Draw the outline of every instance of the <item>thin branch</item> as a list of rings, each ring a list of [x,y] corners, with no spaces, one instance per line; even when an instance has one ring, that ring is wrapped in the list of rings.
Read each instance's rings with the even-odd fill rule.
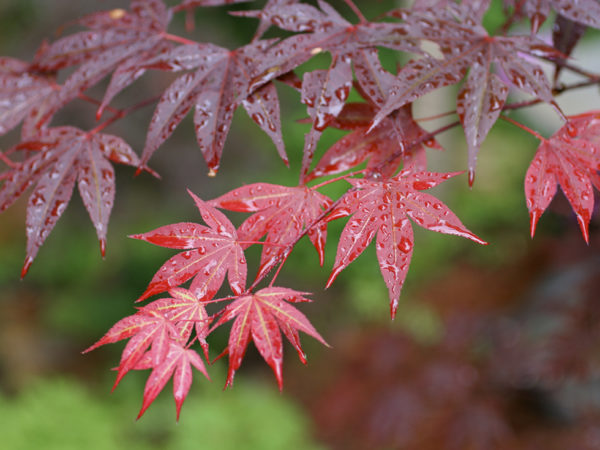
[[[578,74],[595,81],[596,82],[600,82],[600,75],[593,73],[569,63],[565,60],[548,58],[543,58],[563,68],[571,71]]]
[[[110,125],[126,116],[131,113],[137,110],[145,107],[151,104],[156,102],[161,96],[156,96],[145,100],[137,104],[125,109],[119,110],[111,117],[93,129],[87,132],[89,136],[93,135],[98,133]]]
[[[368,172],[368,169],[363,169],[351,172],[350,172],[344,175],[339,176],[322,182],[318,184],[311,187],[310,188],[311,190],[315,190],[319,188],[332,183],[338,181],[352,177],[356,176],[356,175]]]
[[[515,121],[515,120],[503,115],[500,115],[500,118],[520,128],[529,133],[538,139],[542,141],[545,141],[546,139],[534,130],[530,128],[519,122]]]
[[[413,119],[417,122],[421,122],[434,120],[438,119],[452,115],[457,114],[456,110],[451,110],[453,111],[449,111],[435,115],[431,116],[427,116],[422,118],[415,118]]]
[[[193,40],[188,39],[183,37],[171,34],[166,32],[162,32],[161,35],[164,39],[186,45],[194,45],[198,44],[198,42]]]
[[[351,8],[354,13],[359,19],[361,23],[365,23],[368,22],[367,20],[360,10],[355,4],[352,0],[344,0],[347,5]]]
[[[7,157],[4,152],[0,151],[0,161],[4,162],[9,168],[13,169],[17,167],[19,165],[18,164],[14,162]]]

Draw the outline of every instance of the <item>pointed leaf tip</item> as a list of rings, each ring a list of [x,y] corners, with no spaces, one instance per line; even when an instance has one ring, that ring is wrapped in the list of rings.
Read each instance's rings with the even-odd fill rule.
[[[328,289],[332,284],[335,280],[339,274],[344,268],[344,267],[345,266],[341,265],[337,267],[334,267],[334,269],[332,269],[332,273],[330,275],[325,286],[325,289]]]
[[[397,299],[390,302],[390,314],[392,322],[394,320],[395,320],[396,315],[398,306],[398,301]]]
[[[546,20],[546,16],[541,13],[537,12],[531,15],[531,30],[532,34],[536,34],[541,26],[545,21]]]
[[[589,221],[589,217],[584,217],[584,216],[580,214],[576,214],[577,220],[579,224],[582,234],[583,237],[587,245],[589,245],[589,231],[588,227]]]
[[[535,234],[538,221],[541,216],[541,211],[539,210],[532,210],[534,211],[530,211],[530,234],[532,239],[533,239]]]
[[[103,259],[105,258],[106,254],[106,239],[103,238],[99,240],[99,242],[100,252]]]
[[[469,188],[472,188],[473,184],[474,184],[475,172],[473,168],[469,168],[468,173],[468,182]]]
[[[27,256],[25,260],[24,264],[22,268],[21,275],[21,279],[25,279],[24,278],[28,272],[32,264],[33,260],[34,259],[30,256]]]

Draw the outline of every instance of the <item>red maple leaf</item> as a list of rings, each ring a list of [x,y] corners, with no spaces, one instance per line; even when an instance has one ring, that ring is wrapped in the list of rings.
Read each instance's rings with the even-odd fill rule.
[[[243,212],[255,212],[238,227],[238,236],[241,241],[256,241],[267,235],[261,257],[261,262],[257,277],[260,278],[270,271],[285,253],[288,245],[293,243],[300,235],[306,227],[311,226],[331,203],[330,199],[317,191],[303,186],[289,187],[263,183],[256,183],[233,190],[211,201],[210,204],[227,210]],[[319,255],[319,259],[322,266],[324,255],[324,247],[326,239],[326,223],[321,223],[309,229],[308,234]]]
[[[227,272],[230,287],[237,296],[245,289],[247,269],[243,248],[238,241],[236,229],[223,214],[188,191],[194,200],[207,226],[188,222],[168,225],[143,234],[137,234],[129,237],[142,240],[164,247],[186,250],[169,259],[157,272],[138,301],[173,288],[193,278],[190,289],[197,297],[212,297],[221,286]]]
[[[281,287],[269,287],[252,294],[240,296],[223,310],[220,319],[214,326],[215,328],[235,318],[230,334],[227,351],[229,355],[229,368],[226,386],[232,386],[235,373],[241,364],[248,344],[251,338],[261,355],[274,372],[280,388],[283,386],[282,373],[283,349],[280,329],[286,335],[300,356],[301,360],[305,361],[298,337],[298,330],[310,335],[325,345],[328,345],[303,314],[287,302],[306,302],[311,300],[304,297],[304,293]]]
[[[43,130],[34,141],[23,142],[11,151],[31,151],[30,155],[9,172],[8,176],[0,189],[0,212],[9,207],[30,186],[36,182],[36,187],[29,198],[26,223],[27,243],[27,252],[22,277],[26,274],[38,251],[69,203],[75,183],[77,182],[81,197],[96,230],[103,256],[109,218],[114,200],[115,190],[114,169],[108,160],[129,165],[138,165],[138,157],[120,137],[99,133],[87,133],[73,127],[64,126]]]
[[[184,345],[189,339],[190,326],[196,323],[197,337],[207,353],[205,337],[208,321],[202,303],[189,291],[182,289],[174,289],[169,292],[176,298],[160,299],[142,308],[138,312],[119,321],[96,343],[83,352],[86,353],[100,346],[126,339],[130,339],[123,351],[113,390],[129,370],[153,369],[146,383],[142,407],[138,416],[139,419],[164,387],[168,380],[173,376],[173,391],[178,419],[182,404],[189,391],[192,380],[192,365],[209,378],[202,360],[198,353]]]
[[[193,376],[191,365],[204,374],[207,379],[210,379],[200,356],[193,350],[187,348],[178,343],[171,341],[166,355],[162,362],[154,366],[152,371],[146,382],[143,397],[143,403],[139,413],[137,419],[141,417],[167,383],[170,378],[173,377],[173,394],[176,406],[176,414],[177,420],[179,420],[180,410],[192,384]]]
[[[205,302],[206,298],[199,298],[192,292],[183,288],[176,287],[169,290],[170,298],[164,298],[156,300],[141,308],[142,311],[155,311],[163,315],[171,321],[177,329],[182,341],[186,342],[190,339],[193,328],[196,332],[196,337],[203,349],[205,358],[209,360],[207,338],[209,331],[210,320],[205,309]]]
[[[401,172],[393,178],[381,180],[357,179],[347,179],[355,187],[343,196],[341,201],[328,218],[329,221],[342,217],[352,215],[342,232],[338,246],[335,263],[326,287],[331,285],[340,272],[360,255],[377,234],[376,251],[381,272],[389,292],[391,317],[395,316],[399,297],[409,266],[414,245],[412,229],[409,218],[421,227],[442,233],[461,236],[482,244],[487,244],[468,230],[446,205],[434,197],[421,191],[435,186],[460,173]]]
[[[170,320],[165,316],[155,311],[149,310],[142,310],[135,314],[122,319],[118,322],[96,343],[83,352],[86,353],[106,344],[117,342],[124,339],[130,339],[123,350],[113,390],[127,373],[133,369],[143,369],[160,365],[167,356],[171,343],[181,340],[178,331]]]
[[[596,111],[569,118],[568,123],[562,127],[548,139],[543,140],[526,174],[525,181],[525,194],[530,216],[532,238],[535,233],[537,222],[553,198],[559,185],[567,198],[576,215],[585,241],[589,241],[588,225],[593,211],[594,203],[593,185],[600,190],[600,177],[597,172],[600,168],[600,113]]]

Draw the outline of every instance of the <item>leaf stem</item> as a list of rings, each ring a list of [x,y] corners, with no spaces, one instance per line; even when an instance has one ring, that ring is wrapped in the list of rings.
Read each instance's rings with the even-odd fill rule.
[[[521,123],[514,120],[504,115],[500,115],[500,118],[520,128],[529,133],[538,139],[542,141],[545,141],[546,139],[538,133],[530,128]]]
[[[257,245],[266,245],[278,247],[283,247],[281,248],[287,247],[287,244],[281,244],[272,242],[260,241],[236,241],[240,244]]]
[[[17,167],[19,165],[18,164],[9,159],[4,153],[5,152],[0,151],[0,161],[4,162],[9,168],[13,169]]]
[[[558,60],[547,58],[543,58],[563,68],[583,76],[587,78],[596,82],[600,82],[600,75],[589,72],[584,69],[580,68],[569,63],[563,60]]]
[[[131,113],[137,110],[147,106],[157,101],[161,96],[156,96],[138,103],[130,107],[120,110],[116,110],[114,115],[88,132],[88,136],[91,136],[100,132],[110,125]]]
[[[164,39],[186,45],[197,45],[198,43],[199,42],[189,39],[176,35],[165,32],[162,32],[161,35]]]
[[[101,102],[98,100],[81,93],[77,97],[81,99],[97,106],[101,106]],[[117,113],[120,111],[119,110],[109,105],[108,105],[104,107],[106,108],[105,109],[113,113]]]
[[[344,0],[347,5],[351,8],[355,15],[359,18],[360,22],[360,23],[364,23],[368,22],[366,18],[360,10],[352,0]]]
[[[451,110],[453,111],[449,111],[435,115],[431,116],[427,116],[422,118],[415,118],[414,120],[417,122],[421,122],[434,120],[452,115],[456,114],[456,110]]]
[[[309,188],[312,190],[316,190],[321,187],[341,180],[353,177],[359,174],[365,173],[369,171],[369,169],[363,169],[355,171],[324,181]]]

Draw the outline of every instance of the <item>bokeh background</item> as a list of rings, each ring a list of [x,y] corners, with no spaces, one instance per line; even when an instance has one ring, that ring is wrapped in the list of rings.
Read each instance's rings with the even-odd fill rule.
[[[530,239],[522,181],[537,144],[535,139],[503,121],[496,125],[481,150],[475,186],[469,190],[464,176],[449,181],[435,190],[471,230],[491,243],[485,248],[459,238],[416,229],[416,249],[395,322],[389,320],[388,295],[371,248],[339,276],[329,291],[322,289],[334,261],[336,242],[344,223],[332,223],[324,268],[320,268],[313,248],[305,242],[297,246],[280,276],[280,284],[314,293],[315,302],[302,308],[333,349],[324,348],[309,338],[302,340],[309,357],[307,368],[299,363],[291,346],[286,347],[283,394],[279,393],[272,372],[250,348],[233,388],[223,392],[225,360],[210,366],[212,384],[198,375],[177,424],[169,384],[141,420],[135,422],[147,373],[128,374],[114,393],[109,392],[123,344],[108,346],[82,356],[80,352],[98,339],[115,322],[134,311],[133,303],[171,251],[125,237],[174,222],[200,220],[185,188],[208,200],[240,185],[259,181],[295,185],[306,126],[295,121],[306,116],[296,92],[279,84],[284,135],[292,168],[286,169],[269,140],[242,111],[236,113],[218,177],[209,178],[188,117],[151,160],[151,166],[163,176],[160,180],[117,166],[117,196],[110,224],[106,259],[101,260],[94,230],[77,194],[42,249],[24,282],[18,279],[25,252],[24,221],[27,195],[0,216],[0,447],[8,449],[313,449],[405,448],[409,449],[600,448],[599,330],[600,240],[597,214],[591,224],[591,245],[585,245],[567,202],[560,193],[541,220],[535,240]],[[128,1],[0,0],[0,54],[29,60],[43,38],[54,39],[63,24],[95,9],[127,8]],[[208,8],[198,12],[192,38],[234,48],[250,41],[256,21],[227,16],[227,8]],[[467,150],[460,129],[439,137],[447,151],[429,153],[431,168],[445,171],[464,170]],[[174,74],[149,73],[113,101],[117,108],[153,95],[170,84]],[[124,137],[138,152],[142,147],[153,108],[147,108],[112,126],[108,131]],[[454,109],[455,86],[423,98],[413,107],[416,118]],[[542,105],[513,115],[548,136],[560,125],[551,108]],[[569,114],[600,107],[597,87],[558,98]],[[588,30],[574,58],[591,71],[599,64],[600,33]],[[94,110],[86,104],[74,102],[53,123],[94,127]],[[398,4],[391,1],[357,1],[368,17],[374,17]],[[484,23],[491,31],[503,19],[500,2],[495,2]],[[407,57],[382,50],[383,64],[391,70]],[[212,357],[227,345],[225,332],[210,340]],[[327,131],[319,147],[323,153],[342,133]],[[18,140],[18,130],[0,138],[0,148],[7,148]],[[326,187],[324,192],[336,198],[345,190],[344,182]],[[326,66],[327,55],[306,64],[303,70]],[[172,32],[185,33],[183,15],[173,20]],[[445,122],[427,121],[422,125],[432,130]],[[340,0],[332,3],[346,15],[349,11]],[[100,99],[103,85],[89,93]],[[248,255],[256,268],[257,250]],[[551,19],[543,30],[550,36]]]

